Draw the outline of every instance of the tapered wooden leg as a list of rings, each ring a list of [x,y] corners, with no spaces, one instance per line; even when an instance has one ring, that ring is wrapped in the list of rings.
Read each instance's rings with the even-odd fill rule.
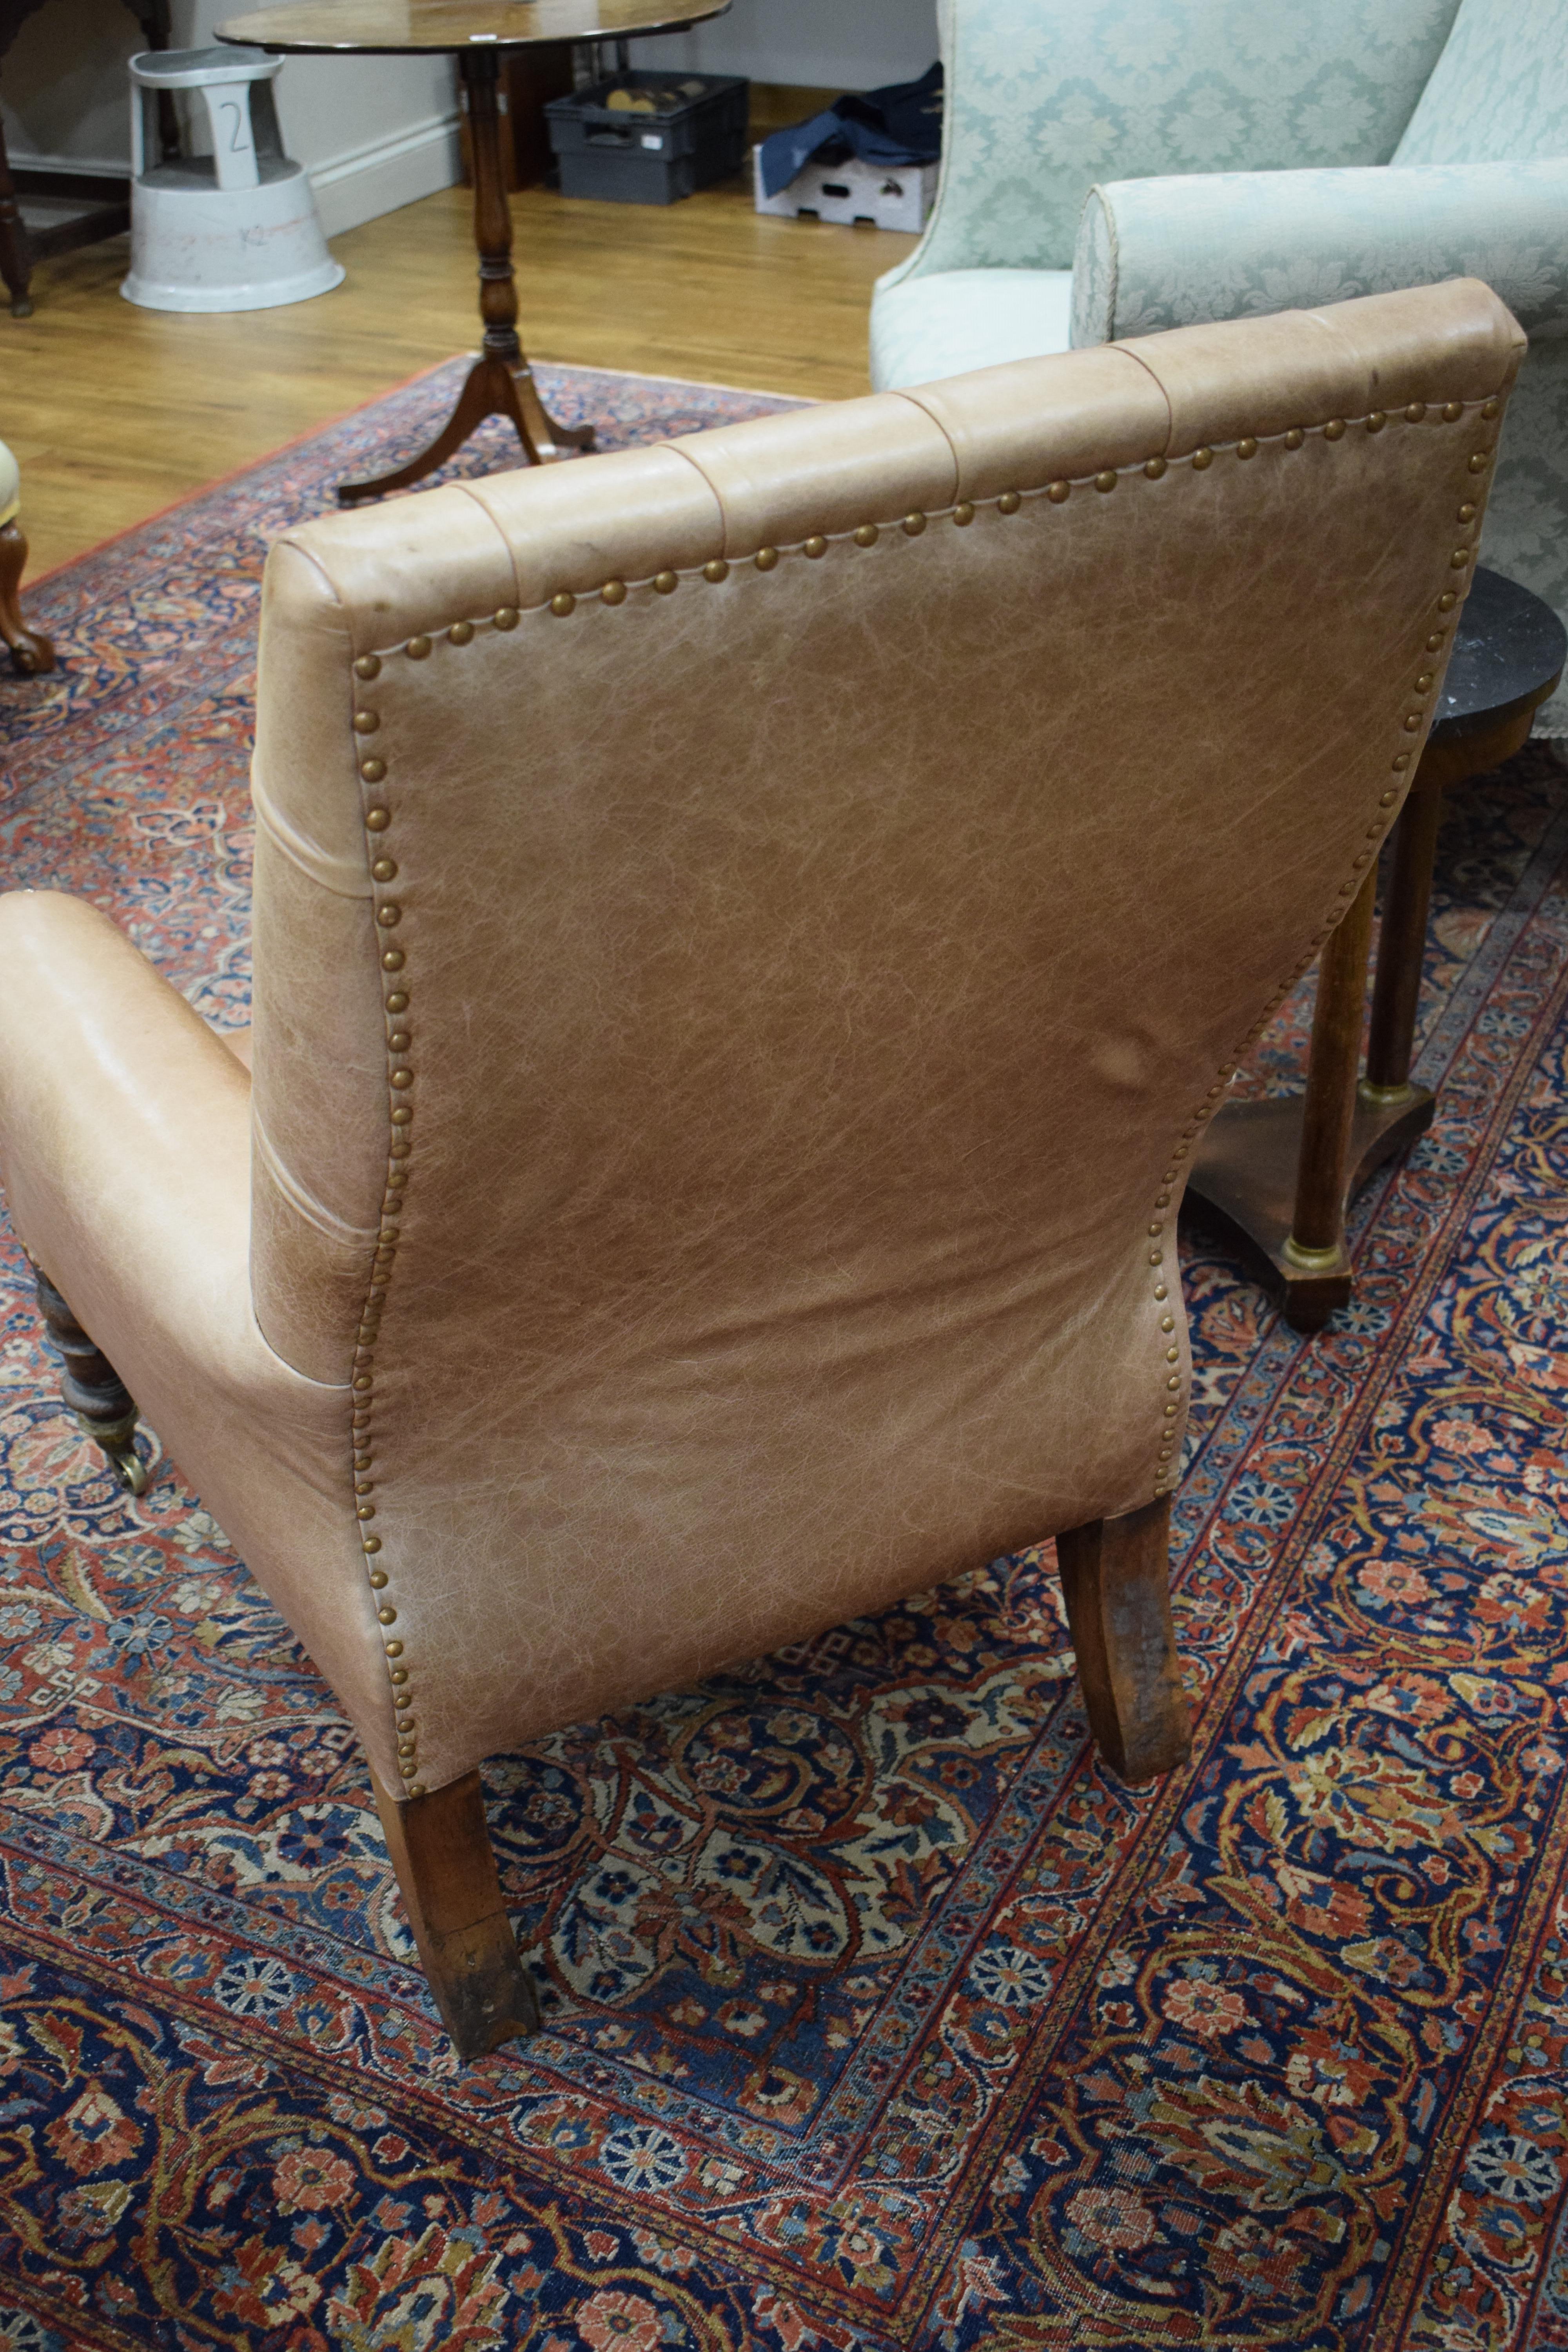
[[[72,1308],[43,1271],[34,1264],[37,1302],[49,1336],[65,1361],[61,1384],[64,1399],[84,1433],[102,1448],[121,1485],[134,1496],[146,1491],[148,1470],[133,1444],[139,1409],[116,1371],[76,1320]]]
[[[1121,1517],[1092,1522],[1058,1535],[1057,1552],[1080,1684],[1093,1736],[1106,1761],[1123,1780],[1137,1786],[1184,1763],[1190,1751],[1190,1722],[1175,1647],[1169,1597],[1169,1498],[1163,1498]]]
[[[56,656],[52,642],[39,632],[29,630],[22,618],[18,593],[27,554],[27,541],[15,519],[0,527],[0,638],[10,647],[16,667],[27,676],[53,671]]]
[[[479,1773],[475,1771],[431,1794],[412,1798],[395,1797],[372,1775],[378,1811],[426,1979],[458,2057],[467,2063],[510,2040],[536,2032],[541,2021],[537,1999],[508,1918],[484,1814]]]

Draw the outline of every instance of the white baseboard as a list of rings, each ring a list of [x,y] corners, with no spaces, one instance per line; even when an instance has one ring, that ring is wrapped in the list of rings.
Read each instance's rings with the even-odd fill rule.
[[[461,175],[458,113],[454,109],[310,169],[324,233],[330,237],[457,183]]]
[[[455,110],[428,119],[310,168],[310,174],[325,235],[330,237],[457,183],[461,176],[458,114]],[[12,143],[9,156],[13,166],[124,180],[130,167],[125,160],[34,152]]]

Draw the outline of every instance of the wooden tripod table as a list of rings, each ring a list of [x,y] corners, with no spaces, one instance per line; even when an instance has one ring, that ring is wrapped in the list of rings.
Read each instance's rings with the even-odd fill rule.
[[[339,486],[338,500],[345,505],[413,485],[444,463],[489,415],[510,418],[529,464],[547,462],[593,444],[594,426],[561,426],[544,410],[517,332],[518,302],[511,257],[511,223],[501,156],[498,93],[500,53],[544,42],[615,40],[679,30],[725,13],[732,0],[288,0],[217,27],[216,38],[288,55],[452,54],[458,61],[470,136],[483,342],[450,417],[431,444],[409,463],[379,478]]]
[[[1230,1103],[1213,1119],[1194,1160],[1186,1199],[1205,1220],[1219,1228],[1299,1331],[1316,1331],[1352,1296],[1352,1274],[1344,1235],[1347,1203],[1378,1167],[1425,1131],[1435,1115],[1436,1097],[1410,1076],[1436,840],[1444,790],[1495,768],[1526,742],[1533,713],[1562,679],[1568,640],[1555,614],[1539,597],[1496,572],[1479,567],[1461,614],[1436,720],[1394,831],[1373,989],[1365,1075],[1357,1078],[1378,869],[1374,866],[1322,952],[1304,1096]]]

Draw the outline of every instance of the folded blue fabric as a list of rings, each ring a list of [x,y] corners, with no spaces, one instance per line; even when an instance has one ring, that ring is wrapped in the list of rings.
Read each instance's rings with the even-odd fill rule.
[[[770,197],[787,185],[817,150],[831,147],[877,165],[903,166],[934,161],[940,153],[943,88],[942,65],[938,61],[920,80],[841,97],[829,108],[799,125],[775,132],[760,143],[763,194]]]

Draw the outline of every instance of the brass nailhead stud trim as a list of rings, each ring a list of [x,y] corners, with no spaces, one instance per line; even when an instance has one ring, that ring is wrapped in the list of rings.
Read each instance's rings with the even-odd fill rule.
[[[362,1549],[366,1554],[374,1554],[382,1549],[382,1542],[379,1537],[372,1535],[363,1538]]]
[[[728,562],[720,557],[710,561],[703,565],[703,576],[710,583],[720,584],[728,579],[730,568]]]
[[[1117,486],[1118,477],[1115,471],[1107,469],[1097,474],[1094,478],[1094,486],[1098,491],[1104,493],[1112,492]]]
[[[1406,716],[1404,721],[1405,730],[1410,732],[1416,731],[1422,724],[1422,713],[1411,713]]]
[[[384,1646],[386,1655],[395,1658],[402,1656],[404,1645],[401,1640],[394,1638],[386,1641]]]
[[[575,596],[569,592],[561,591],[553,594],[550,600],[549,609],[556,617],[567,617],[574,612],[576,605]]]
[[[395,1053],[402,1053],[407,1050],[411,1041],[407,1033],[399,1032],[392,1035],[389,1041],[390,1049]],[[388,1181],[389,1184],[398,1181],[396,1176],[389,1174]],[[389,1001],[387,1010],[394,1010]]]
[[[362,1503],[356,1507],[356,1517],[363,1522],[374,1518],[375,1512],[374,1506],[367,1503]]]
[[[1422,672],[1417,678],[1415,690],[1419,693],[1426,693],[1434,682],[1434,674],[1430,672]]]
[[[390,1624],[396,1622],[396,1610],[390,1606],[384,1606],[377,1611],[378,1620],[384,1624]]]
[[[1403,752],[1396,756],[1392,764],[1395,771],[1402,771],[1409,766],[1411,755],[1407,752]]]
[[[1009,516],[1017,512],[1021,505],[1021,495],[1015,490],[1007,490],[997,499],[997,507],[1000,513]]]
[[[668,595],[675,593],[679,585],[679,576],[674,571],[663,570],[654,576],[653,585],[656,592],[662,595]]]
[[[398,871],[395,862],[389,858],[383,857],[375,860],[372,867],[373,878],[384,883],[395,878]]]
[[[398,1691],[395,1696],[394,1705],[400,1709],[410,1707],[414,1703],[412,1693],[405,1691]]]
[[[779,553],[776,548],[770,546],[763,546],[753,558],[756,570],[766,572],[776,567],[779,561]]]
[[[1450,590],[1443,593],[1437,600],[1439,611],[1446,613],[1452,610],[1458,602],[1457,592]]]
[[[1380,806],[1386,807],[1392,805],[1397,798],[1396,793],[1389,790],[1380,796]]]
[[[407,657],[414,660],[421,660],[428,656],[432,649],[432,640],[428,635],[417,635],[409,639],[405,649]]]
[[[1470,473],[1479,475],[1485,470],[1489,460],[1486,453],[1478,451],[1472,454],[1468,462],[1468,469]]]
[[[972,502],[965,500],[958,503],[952,510],[952,519],[956,526],[965,527],[972,523],[974,516],[975,509]],[[862,539],[859,531],[856,535],[858,541]],[[869,543],[861,540],[861,544]]]
[[[1500,412],[1500,404],[1496,397],[1490,397],[1484,403],[1480,411],[1481,417],[1489,421],[1496,418]]]
[[[1148,1263],[1152,1265],[1157,1266],[1163,1264],[1163,1253],[1157,1250],[1150,1252]]]
[[[390,823],[390,813],[384,806],[376,806],[367,811],[364,821],[366,828],[374,833],[384,831]]]
[[[923,512],[912,510],[902,519],[902,529],[908,536],[913,537],[921,535],[927,528],[927,519]]]
[[[1325,440],[1335,441],[1343,436],[1347,430],[1345,419],[1335,417],[1329,420],[1323,427]]]
[[[372,710],[356,710],[353,719],[353,729],[359,735],[369,735],[378,730],[380,723],[379,716]]]
[[[1167,470],[1167,462],[1163,457],[1156,456],[1146,461],[1142,469],[1146,478],[1152,480],[1156,480],[1162,478]]]
[[[1148,1230],[1150,1238],[1158,1238],[1163,1234],[1163,1227],[1162,1223],[1154,1223],[1149,1226]]]
[[[1474,504],[1467,501],[1458,509],[1458,520],[1462,524],[1468,524],[1474,520],[1478,509]]]
[[[391,1073],[390,1084],[396,1088],[403,1089],[411,1086],[413,1082],[413,1072],[405,1068],[399,1068]]]
[[[1444,632],[1438,631],[1430,635],[1426,642],[1426,649],[1431,653],[1439,650],[1444,641]]]
[[[1463,404],[1458,401],[1449,401],[1442,409],[1442,417],[1445,422],[1457,422],[1463,415]]]
[[[1070,495],[1070,484],[1068,480],[1059,478],[1051,482],[1047,488],[1047,497],[1050,502],[1058,504],[1066,502]]]
[[[1181,1384],[1179,1375],[1173,1374],[1167,1378],[1167,1390],[1179,1390]]]
[[[353,1379],[353,1386],[355,1391],[362,1392],[369,1391],[373,1385],[372,1378],[367,1374],[360,1374]]]
[[[625,601],[627,593],[626,583],[618,579],[612,579],[605,583],[600,592],[601,601],[609,606],[617,606]]]
[[[409,1001],[406,992],[399,990],[389,995],[386,1001],[386,1009],[392,1013],[400,1013],[405,1009]]]
[[[392,1667],[389,1671],[389,1680],[395,1685],[405,1685],[408,1679],[408,1670],[399,1665]]]
[[[364,680],[373,680],[380,674],[381,661],[375,655],[364,655],[356,658],[353,665],[356,676]]]
[[[1168,1297],[1168,1290],[1163,1283],[1155,1286],[1154,1297],[1157,1301],[1163,1301]]]
[[[1214,452],[1211,446],[1203,446],[1193,452],[1191,463],[1194,470],[1205,470],[1214,463]]]
[[[1292,427],[1286,432],[1283,437],[1283,444],[1286,449],[1295,451],[1303,446],[1305,436],[1303,428]]]
[[[868,548],[877,543],[879,534],[878,525],[866,523],[857,527],[853,534],[854,543],[862,548]],[[971,518],[973,511],[970,509]]]
[[[406,1125],[412,1122],[413,1113],[411,1108],[406,1105],[400,1104],[390,1114],[392,1123],[398,1125]]]
[[[1166,1403],[1163,1410],[1164,1418],[1174,1418],[1178,1408],[1174,1403]]]
[[[382,958],[383,969],[391,971],[401,970],[405,962],[405,957],[403,950],[395,948],[384,951]]]
[[[1451,568],[1462,569],[1468,565],[1469,558],[1469,551],[1466,549],[1458,549],[1454,551],[1450,560]]]
[[[1387,422],[1386,413],[1380,410],[1374,410],[1369,414],[1366,422],[1366,427],[1369,434],[1375,435],[1384,429]]]
[[[386,773],[386,763],[382,758],[373,756],[361,762],[360,772],[363,779],[373,783],[382,781]]]
[[[412,1779],[417,1769],[412,1762],[401,1762],[399,1767],[400,1774],[406,1779]]]
[[[1258,445],[1255,436],[1246,436],[1239,439],[1236,446],[1237,458],[1245,460],[1249,459],[1257,454]]]
[[[827,540],[820,534],[812,534],[803,541],[803,551],[807,558],[817,559],[826,554]]]
[[[1346,897],[1353,896],[1357,886],[1352,883],[1347,883],[1340,887],[1339,895]]]
[[[1404,414],[1406,421],[1413,424],[1417,424],[1423,421],[1426,414],[1426,403],[1413,402],[1406,405]]]
[[[465,646],[471,641],[474,635],[474,624],[468,620],[460,620],[450,626],[447,632],[448,641],[455,646]]]
[[[385,1571],[376,1568],[369,1570],[369,1581],[373,1587],[379,1590],[384,1588],[388,1580]]]
[[[509,632],[518,626],[520,616],[518,609],[510,606],[502,606],[496,611],[492,618],[492,625],[499,631]]]
[[[395,903],[386,903],[377,909],[376,921],[382,928],[394,928],[401,921],[401,908]]]

